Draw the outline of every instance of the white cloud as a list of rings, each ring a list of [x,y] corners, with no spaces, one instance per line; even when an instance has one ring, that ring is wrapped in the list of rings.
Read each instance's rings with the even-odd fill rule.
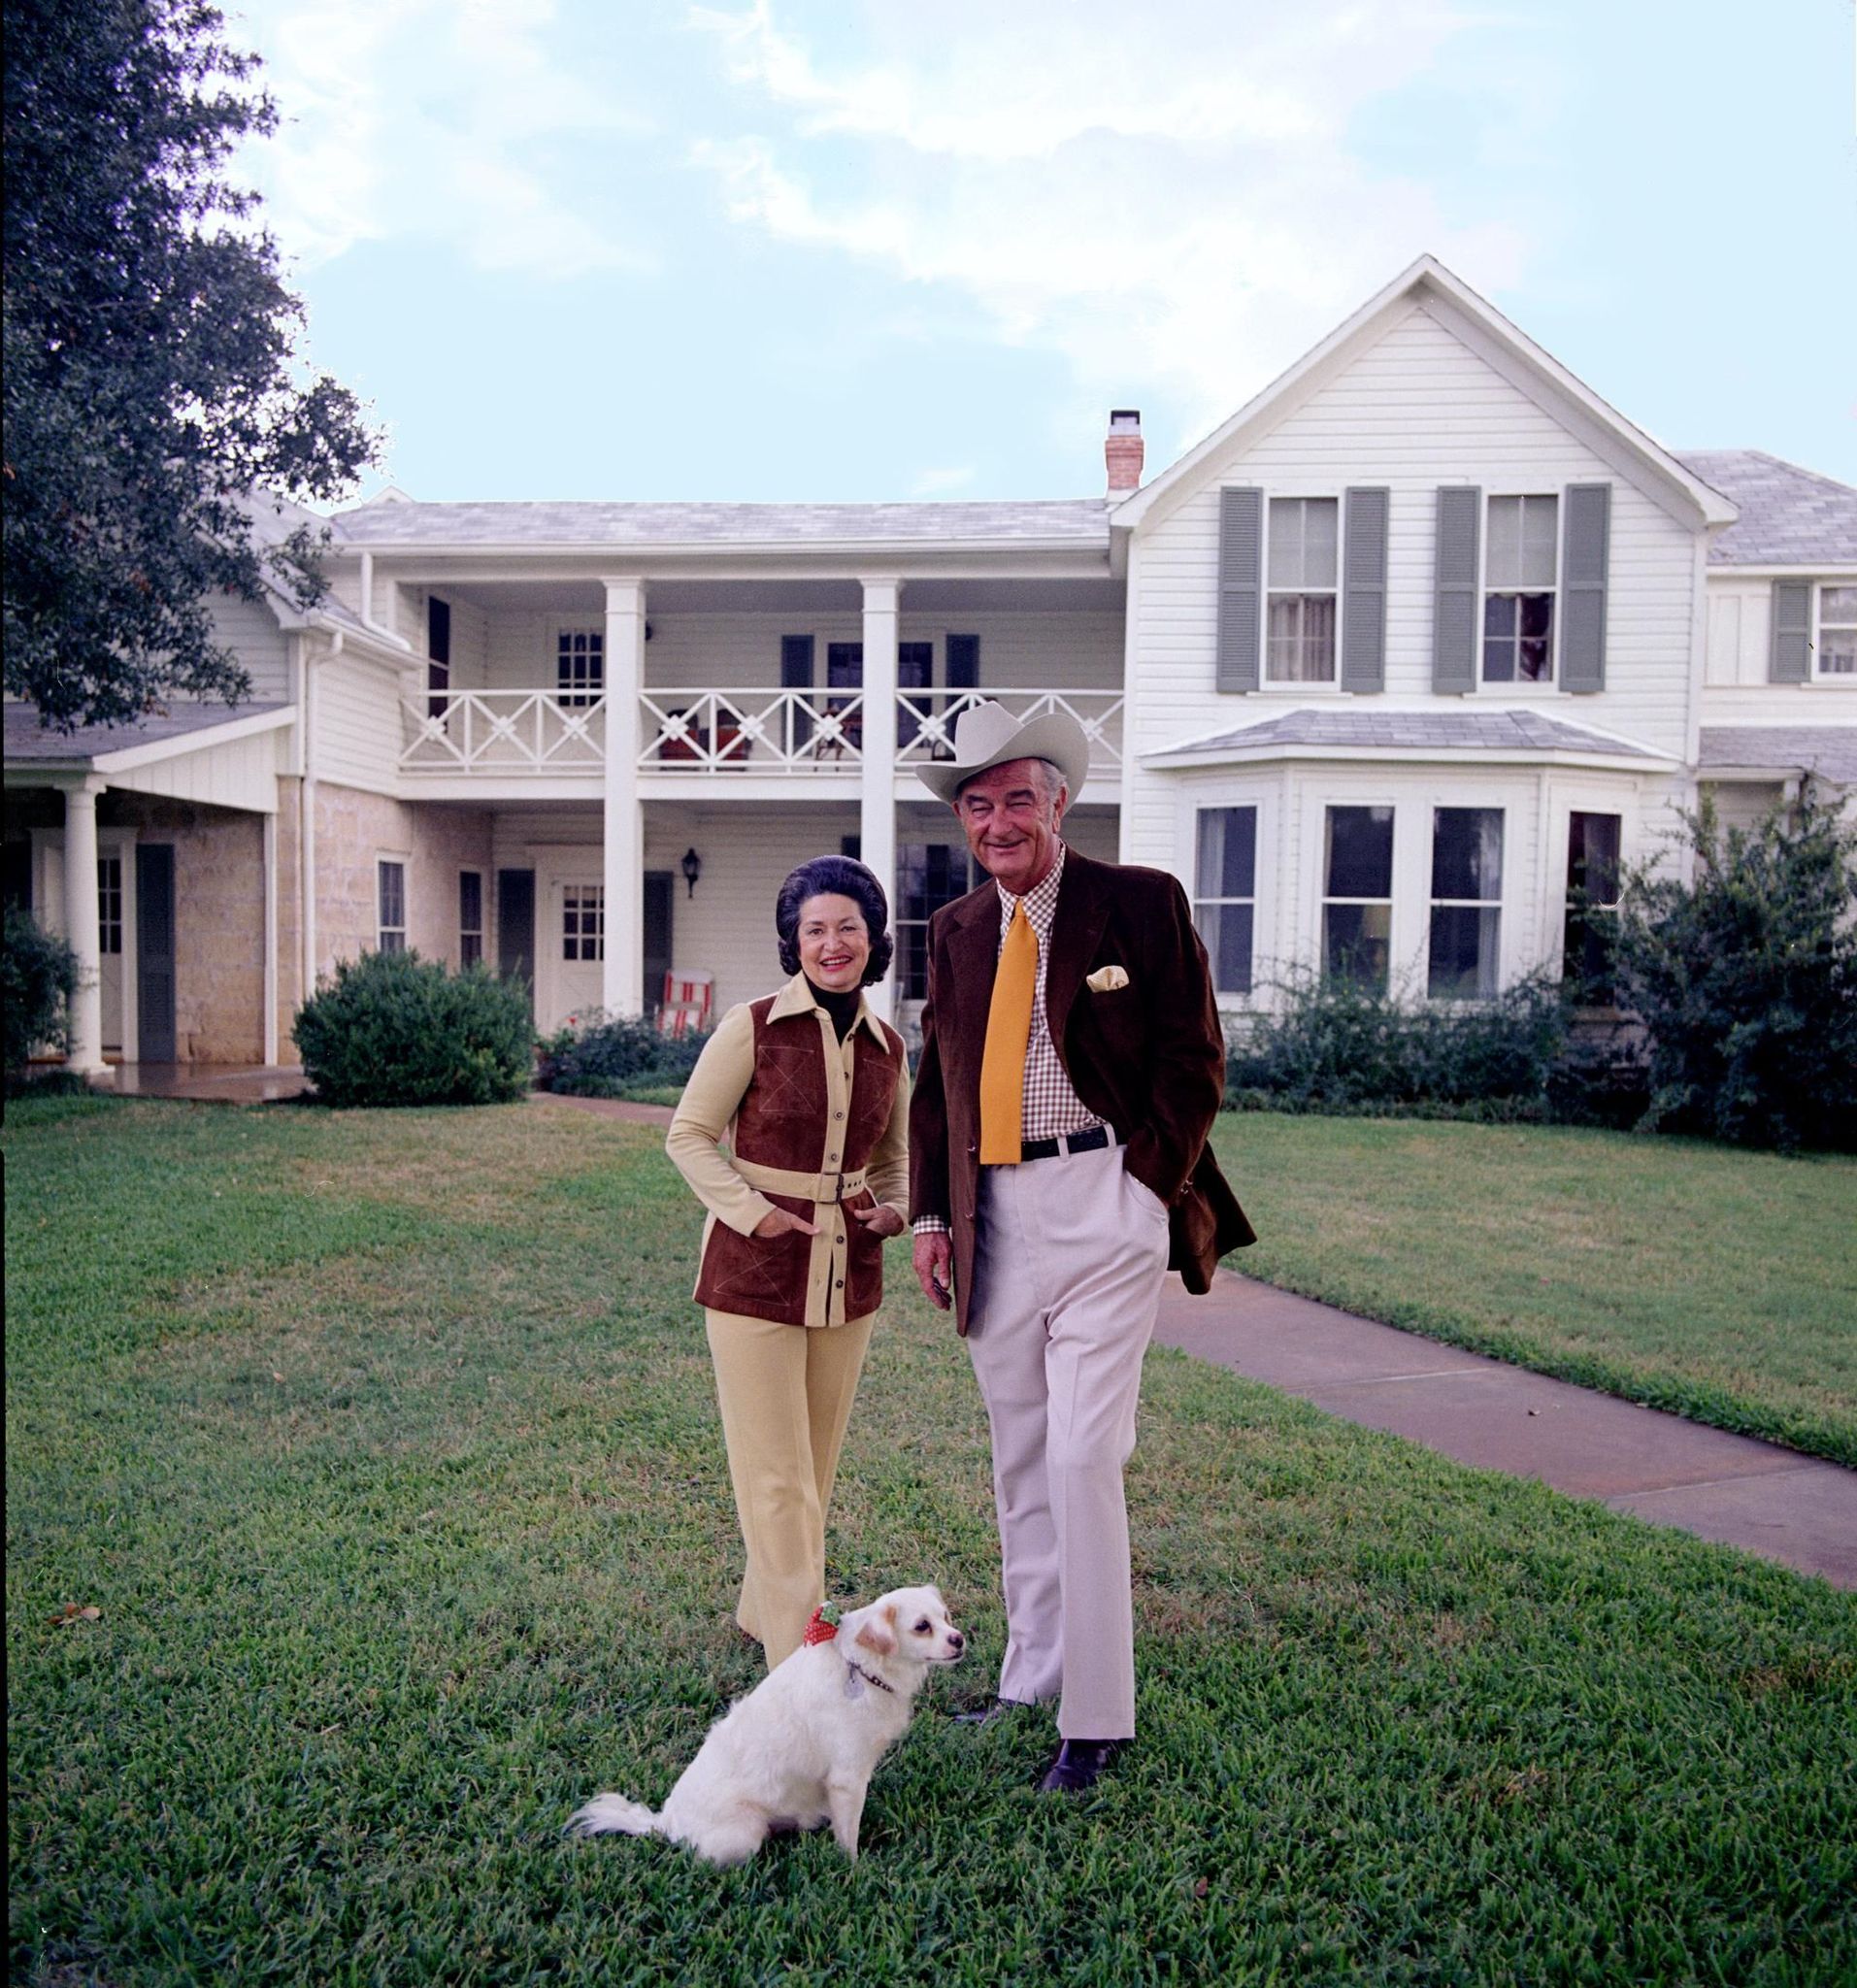
[[[1063,351],[1090,404],[1157,392],[1181,411],[1180,444],[1197,438],[1418,253],[1430,249],[1484,288],[1514,282],[1528,251],[1524,228],[1502,215],[1458,215],[1431,185],[1366,170],[1348,149],[1349,123],[1414,83],[1434,83],[1471,21],[1441,0],[1307,0],[1299,9],[1243,9],[1231,0],[1152,0],[1139,11],[1101,0],[938,1],[932,35],[892,8],[873,8],[868,45],[856,58],[826,56],[776,18],[772,0],[757,0],[746,13],[692,12],[763,128],[753,136],[698,141],[691,155],[717,178],[729,215],[779,239],[844,251],[913,281],[956,286],[1009,342]],[[1489,118],[1503,116],[1500,94],[1485,94]]]
[[[639,252],[551,186],[544,148],[584,137],[637,131],[640,122],[552,58],[547,43],[554,10],[548,0],[260,0],[232,23],[231,37],[249,41],[265,60],[263,80],[278,101],[282,121],[277,137],[254,147],[248,163],[265,198],[265,215],[291,259],[314,267],[365,241],[424,238],[448,244],[481,268],[565,276],[640,262]]]

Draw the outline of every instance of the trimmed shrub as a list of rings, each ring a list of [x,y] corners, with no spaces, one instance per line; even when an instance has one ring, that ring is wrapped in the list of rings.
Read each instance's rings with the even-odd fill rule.
[[[595,1012],[543,1042],[539,1087],[566,1094],[598,1097],[628,1096],[645,1089],[664,1090],[682,1086],[708,1040],[708,1034],[667,1038],[645,1018]]]
[[[1794,808],[1776,811],[1752,830],[1722,829],[1710,800],[1684,819],[1683,840],[1691,856],[1689,879],[1646,865],[1626,871],[1609,934],[1619,1004],[1641,1017],[1649,1042],[1645,1129],[1692,1132],[1742,1144],[1857,1148],[1857,830],[1807,781]]]
[[[317,1099],[332,1106],[478,1105],[514,1100],[525,1091],[532,1072],[533,1041],[526,990],[518,981],[500,979],[480,964],[455,974],[410,951],[365,953],[359,960],[338,962],[334,980],[323,985],[297,1012],[293,1032]]]
[[[4,918],[4,951],[0,958],[0,1002],[4,1007],[6,1078],[10,1084],[23,1079],[34,1047],[64,1048],[69,1041],[69,1005],[78,984],[78,963],[72,949],[61,937],[46,932],[24,910],[9,905]]]
[[[1227,1102],[1233,1107],[1309,1111],[1448,1111],[1454,1114],[1519,1119],[1548,1117],[1548,1081],[1567,1044],[1567,1019],[1560,987],[1540,975],[1521,981],[1487,1005],[1408,1004],[1351,981],[1305,976],[1280,983],[1286,999],[1278,1012],[1260,1014],[1228,1052]]]

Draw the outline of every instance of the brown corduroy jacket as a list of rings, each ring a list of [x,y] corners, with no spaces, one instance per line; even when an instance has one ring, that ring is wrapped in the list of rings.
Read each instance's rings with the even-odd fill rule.
[[[1098,862],[1067,849],[1046,968],[1046,1007],[1051,1036],[1071,1082],[1085,1107],[1127,1138],[1125,1165],[1170,1208],[1170,1263],[1192,1292],[1207,1291],[1218,1257],[1256,1239],[1206,1142],[1223,1096],[1225,1052],[1208,961],[1179,882],[1165,872]],[[974,1260],[978,1178],[978,1088],[985,1031],[999,946],[1000,899],[991,879],[935,915],[930,924],[928,1000],[922,1015],[923,1046],[910,1113],[912,1217],[940,1217],[951,1231],[957,1329],[965,1335]],[[1127,983],[1099,991],[1085,982],[1106,966],[1120,966]]]

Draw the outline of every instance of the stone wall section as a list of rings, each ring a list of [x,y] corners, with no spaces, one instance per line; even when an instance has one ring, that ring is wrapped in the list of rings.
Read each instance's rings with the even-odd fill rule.
[[[492,817],[489,811],[410,803],[322,780],[316,787],[315,871],[318,977],[332,975],[337,960],[352,960],[379,944],[377,861],[383,856],[407,861],[407,943],[425,958],[459,965],[459,870],[472,867],[482,873],[486,911],[492,883],[491,861]]]

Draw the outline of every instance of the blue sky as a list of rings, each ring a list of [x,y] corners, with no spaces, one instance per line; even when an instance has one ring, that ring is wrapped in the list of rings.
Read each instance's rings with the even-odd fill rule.
[[[1294,8],[1239,0],[958,0],[860,6],[775,0],[251,0],[228,31],[264,57],[284,128],[245,159],[309,310],[309,355],[365,395],[387,429],[386,475],[416,497],[832,499],[1095,495],[1107,410],[1142,407],[1150,473],[1199,439],[1422,251],[1433,251],[1617,408],[1673,447],[1756,447],[1857,482],[1857,164],[1851,0],[1299,0]]]

